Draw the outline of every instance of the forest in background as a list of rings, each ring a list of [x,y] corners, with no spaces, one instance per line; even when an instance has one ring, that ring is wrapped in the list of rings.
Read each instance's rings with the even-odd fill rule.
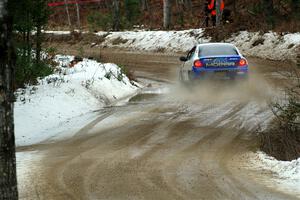
[[[141,26],[148,29],[163,29],[164,25],[163,20],[164,12],[170,12],[165,14],[170,16],[169,25],[167,28],[176,30],[192,28],[199,28],[204,27],[205,14],[204,9],[206,0],[112,0],[88,0],[72,1],[52,0],[48,1],[50,13],[48,28],[57,30],[74,29],[82,29],[94,31],[105,30],[118,30],[131,29],[137,26]],[[296,32],[300,31],[300,0],[225,0],[225,8],[231,12],[230,21],[232,22],[230,29],[234,32],[241,30],[273,30],[281,32]],[[56,4],[60,1],[64,4]],[[164,9],[164,5],[169,9]]]

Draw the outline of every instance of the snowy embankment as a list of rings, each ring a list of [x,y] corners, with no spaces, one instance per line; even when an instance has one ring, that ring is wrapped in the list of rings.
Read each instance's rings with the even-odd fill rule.
[[[104,42],[99,46],[110,47],[116,47],[129,49],[134,50],[150,51],[163,52],[184,52],[189,50],[196,44],[200,42],[209,42],[208,39],[203,38],[203,29],[190,29],[192,30],[176,31],[136,31],[114,32],[99,32],[95,34],[105,38]]]
[[[195,44],[211,42],[211,38],[204,37],[204,29],[189,29],[191,30],[173,31],[146,31],[142,30],[134,31],[112,32],[104,32],[102,31],[95,34],[104,39],[102,43],[98,44],[95,43],[95,46],[102,47],[123,48],[129,50],[160,52],[168,53],[177,52],[186,52],[192,48]],[[267,33],[242,31],[232,35],[231,37],[222,42],[228,42],[236,45],[244,55],[266,59],[286,61],[284,60],[296,61],[297,54],[300,50],[300,33],[283,33],[279,34],[271,31]],[[45,31],[45,33],[60,35],[70,34],[70,31]]]
[[[300,54],[300,33],[285,33],[280,35],[274,32],[270,32],[263,34],[256,32],[251,32],[243,31],[235,34],[229,39],[225,41],[235,44],[245,55],[257,57],[265,59],[287,61],[285,60],[296,61],[297,52],[298,50]]]
[[[256,169],[267,172],[271,172],[275,176],[270,180],[273,184],[275,183],[277,187],[286,192],[287,193],[295,194],[298,197],[300,197],[300,158],[297,159],[292,161],[279,161],[272,157],[265,154],[264,152],[258,151],[258,152],[254,154],[250,153],[246,156],[248,157],[250,161],[250,166],[249,164],[250,169]]]
[[[191,49],[195,44],[210,42],[210,39],[203,37],[203,29],[190,29],[192,30],[176,31],[136,31],[114,32],[101,32],[95,33],[101,37],[105,37],[104,43],[98,44],[101,47],[114,47],[145,51],[166,52],[185,52]],[[229,42],[236,45],[244,55],[249,56],[257,57],[265,59],[280,60],[290,60],[295,61],[296,57],[296,52],[300,45],[300,33],[287,33],[280,35],[274,32],[271,32],[263,34],[259,32],[253,32],[243,31],[232,35],[232,37],[223,42]]]
[[[99,109],[106,105],[110,104],[134,94],[138,88],[124,75],[119,67],[114,64],[102,64],[92,60],[86,59],[76,64],[71,68],[67,67],[74,58],[73,56],[56,56],[56,60],[59,64],[57,70],[54,74],[39,80],[37,85],[33,86],[29,86],[24,89],[20,89],[16,92],[17,98],[15,104],[15,123],[16,145],[21,146],[35,144],[46,140],[50,141],[56,139],[60,139],[71,136],[82,127],[97,117],[97,115],[94,111]]]

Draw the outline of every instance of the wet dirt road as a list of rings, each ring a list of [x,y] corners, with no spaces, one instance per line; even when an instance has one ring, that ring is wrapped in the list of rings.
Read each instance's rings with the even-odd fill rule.
[[[172,89],[176,81],[176,67],[179,63],[176,56],[152,55],[142,55],[130,53],[124,53],[103,52],[101,59],[125,65],[135,70],[136,74],[147,87],[137,96],[132,98],[127,104],[105,108],[99,111],[99,117],[79,131],[73,138],[55,143],[46,143],[23,148],[18,151],[35,151],[42,152],[43,156],[34,162],[34,168],[27,174],[25,184],[20,187],[20,199],[159,199],[295,199],[297,198],[277,190],[267,179],[273,175],[266,172],[252,170],[247,167],[248,162],[243,153],[256,150],[257,144],[255,137],[251,136],[259,123],[270,116],[264,101],[260,99],[254,102],[252,100],[242,101],[238,98],[227,102],[214,101],[210,102],[198,100],[184,101],[178,97],[179,90]],[[258,60],[250,60],[252,64],[256,66],[257,72],[263,79],[274,78],[272,63],[267,65]],[[214,96],[221,97],[212,92],[209,97]]]

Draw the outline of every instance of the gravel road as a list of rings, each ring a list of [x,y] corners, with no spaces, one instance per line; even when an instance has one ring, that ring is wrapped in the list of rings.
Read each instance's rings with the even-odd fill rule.
[[[19,151],[31,151],[40,152],[44,155],[32,164],[33,168],[26,173],[26,180],[19,180],[20,185],[20,199],[110,199],[117,200],[130,199],[205,199],[209,200],[218,199],[297,199],[276,189],[269,181],[271,173],[255,170],[248,168],[249,160],[243,155],[250,151],[255,151],[257,147],[257,140],[252,133],[260,122],[253,122],[252,119],[264,119],[263,115],[269,117],[266,104],[270,97],[267,87],[273,88],[270,93],[276,89],[280,78],[277,72],[276,63],[254,59],[249,59],[255,79],[252,83],[241,88],[237,87],[235,92],[228,96],[223,94],[231,87],[221,84],[211,87],[209,92],[202,90],[200,92],[184,91],[176,86],[176,72],[179,64],[178,55],[148,54],[140,54],[121,51],[112,51],[107,49],[101,52],[101,59],[108,62],[113,62],[124,65],[133,70],[141,82],[148,86],[139,95],[132,98],[127,104],[109,107],[99,110],[99,117],[81,129],[73,138],[63,141],[39,144],[29,147],[19,148]],[[251,106],[257,105],[254,112]]]

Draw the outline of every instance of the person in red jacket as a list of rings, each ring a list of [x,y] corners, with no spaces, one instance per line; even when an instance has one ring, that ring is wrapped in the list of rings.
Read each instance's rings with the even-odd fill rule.
[[[216,0],[210,0],[209,4],[208,5],[208,10],[209,10],[211,14],[211,17],[212,21],[214,27],[216,23]],[[225,1],[221,0],[220,10],[221,12],[221,14],[224,9],[224,2]]]

